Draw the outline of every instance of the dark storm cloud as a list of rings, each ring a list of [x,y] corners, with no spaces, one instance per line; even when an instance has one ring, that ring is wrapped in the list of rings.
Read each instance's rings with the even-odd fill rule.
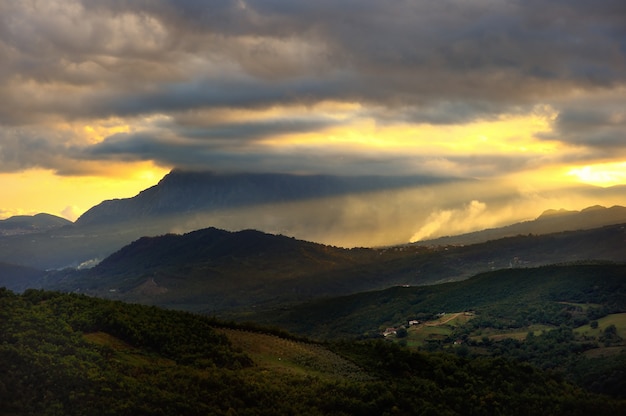
[[[565,140],[570,144],[584,148],[586,152],[579,156],[581,160],[597,158],[626,157],[626,92],[623,88],[607,92],[597,97],[573,99],[558,104],[560,111],[554,122],[554,131],[537,136],[543,139],[550,140]]]
[[[235,141],[238,140],[244,141],[255,140],[266,138],[277,137],[285,134],[309,132],[316,131],[338,124],[330,120],[304,120],[291,119],[284,120],[257,122],[250,122],[238,124],[226,125],[221,125],[209,127],[181,127],[177,128],[177,132],[183,137],[201,140],[207,140],[218,139]]]
[[[235,171],[268,172],[290,172],[313,173],[322,171],[326,173],[339,173],[350,167],[355,169],[354,173],[366,174],[371,165],[364,169],[362,165],[365,160],[361,157],[350,155],[340,157],[312,152],[300,155],[296,158],[285,158],[285,153],[277,154],[249,149],[242,151],[217,144],[213,145],[191,140],[183,142],[175,142],[166,137],[160,137],[156,135],[142,135],[116,134],[99,144],[88,149],[88,153],[83,156],[95,160],[126,160],[130,161],[153,160],[167,166],[184,166],[194,169],[208,169],[229,172]],[[387,160],[379,160],[378,163],[387,163]],[[369,159],[369,163],[375,163],[375,159]]]
[[[323,102],[360,103],[360,116],[368,116],[381,124],[410,123],[451,124],[493,119],[503,114],[526,114],[537,104],[553,106],[558,115],[555,132],[543,138],[599,149],[623,148],[623,119],[615,115],[615,106],[626,106],[626,98],[613,98],[609,104],[597,106],[590,115],[566,103],[572,91],[588,95],[626,86],[626,3],[620,0],[580,1],[497,0],[383,1],[376,0],[312,1],[275,0],[223,1],[164,0],[63,0],[39,2],[0,0],[0,122],[24,132],[44,131],[60,121],[90,121],[118,117],[127,119],[165,115],[175,118],[179,114],[200,109],[266,109],[296,105],[312,107]],[[232,151],[224,140],[253,142],[273,134],[316,131],[341,121],[320,120],[311,115],[312,120],[218,123],[211,129],[203,125],[148,126],[144,132],[108,140],[90,150],[56,134],[40,134],[23,140],[34,140],[49,152],[22,152],[1,170],[12,170],[34,166],[56,168],[58,157],[73,158],[131,154],[143,160],[154,158],[163,163],[196,164],[213,154],[223,158]],[[18,146],[6,130],[1,136],[6,155]],[[284,168],[299,165],[298,159],[308,156],[291,154],[279,164]],[[251,161],[237,153],[233,155],[247,170]],[[190,149],[185,136],[205,139]]]
[[[505,170],[521,170],[537,163],[536,157],[529,155],[519,155],[497,156],[477,151],[474,155],[447,157],[440,159],[434,159],[429,156],[404,155],[400,154],[393,155],[351,152],[340,153],[326,152],[322,149],[308,149],[292,154],[284,150],[277,152],[246,147],[240,149],[237,142],[229,141],[227,145],[222,142],[192,140],[176,141],[155,132],[151,134],[130,134],[122,133],[111,136],[101,143],[83,150],[82,158],[96,160],[154,161],[165,166],[184,166],[195,169],[208,168],[219,171],[230,171],[247,170],[257,172],[286,172],[367,175],[373,172],[384,175],[403,175],[411,172],[422,175],[437,174],[443,176],[494,176]]]
[[[17,171],[26,168],[35,168],[43,166],[49,167],[54,169],[62,167],[63,164],[68,162],[68,148],[65,144],[65,136],[52,132],[47,132],[34,129],[14,129],[0,128],[0,172]]]
[[[330,77],[326,81],[316,80],[287,81],[276,84],[267,84],[248,78],[244,78],[237,80],[222,80],[216,79],[172,84],[160,86],[160,90],[136,94],[130,97],[106,94],[93,107],[84,110],[95,114],[104,114],[122,116],[130,116],[154,113],[163,113],[208,108],[227,108],[260,109],[281,104],[313,104],[332,95],[332,91],[341,85],[345,88],[349,82],[343,83]]]

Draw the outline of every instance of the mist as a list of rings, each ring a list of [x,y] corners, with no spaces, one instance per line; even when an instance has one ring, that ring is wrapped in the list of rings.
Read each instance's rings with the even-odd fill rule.
[[[502,181],[475,181],[450,184],[442,184],[405,189],[352,194],[296,202],[267,204],[202,213],[190,214],[171,223],[169,232],[182,233],[210,226],[233,231],[252,229],[340,247],[372,247],[402,244],[504,226],[517,222],[535,219],[548,209],[580,210],[597,203],[597,188],[583,187],[558,191],[551,189],[527,191],[517,189]],[[604,200],[616,204],[624,203],[617,190],[604,189]]]

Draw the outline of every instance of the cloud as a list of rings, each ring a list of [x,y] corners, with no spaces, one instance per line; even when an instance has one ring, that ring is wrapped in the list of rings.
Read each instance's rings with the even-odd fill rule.
[[[79,207],[72,205],[65,207],[60,213],[63,217],[73,222],[74,221],[84,212]]]
[[[430,214],[423,225],[419,229],[410,239],[411,243],[423,240],[433,236],[440,236],[443,229],[451,235],[465,233],[474,230],[480,222],[479,216],[486,210],[487,206],[486,204],[477,200],[472,200],[465,207],[457,209],[438,210]]]
[[[544,135],[539,135],[541,138],[567,140],[569,143],[585,147],[593,152],[620,152],[622,156],[626,154],[624,147],[624,133],[626,126],[626,86],[600,92],[593,97],[586,97],[576,96],[572,97],[566,102],[559,104],[560,112],[556,119],[554,132]]]
[[[620,0],[581,1],[449,0],[425,2],[246,0],[231,1],[159,0],[53,0],[42,2],[0,0],[0,151],[1,171],[17,171],[38,167],[69,175],[93,171],[97,160],[153,160],[161,165],[256,170],[353,172],[370,169],[384,172],[445,164],[455,167],[455,172],[474,176],[495,175],[532,166],[532,160],[548,163],[626,157],[626,145],[623,139],[626,78],[626,28],[623,24],[626,6]],[[533,137],[570,146],[557,157],[547,158],[538,152],[528,155],[478,150],[464,156],[444,150],[434,155],[420,138],[410,151],[382,152],[367,142],[338,147],[337,130],[346,135],[363,133],[357,128],[369,121],[382,142],[395,138],[381,133],[394,126],[446,128],[532,115],[541,106],[551,107],[558,116]],[[85,125],[103,124],[117,118],[129,128],[95,140],[81,130]],[[293,137],[316,134],[331,147],[293,145]],[[351,106],[338,117],[319,109],[329,104]],[[218,117],[239,110],[251,118],[234,120]],[[274,146],[262,145],[267,138],[274,140]],[[214,117],[209,123],[197,114]]]

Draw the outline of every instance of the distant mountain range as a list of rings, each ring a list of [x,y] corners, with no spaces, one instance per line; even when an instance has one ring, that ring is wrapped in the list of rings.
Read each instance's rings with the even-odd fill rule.
[[[336,220],[344,210],[343,201],[327,202],[325,197],[359,195],[366,201],[368,192],[408,188],[460,179],[415,176],[397,177],[372,176],[368,177],[348,177],[316,175],[258,174],[222,174],[173,170],[156,185],[141,192],[136,197],[104,201],[84,213],[71,227],[51,228],[27,236],[22,232],[0,237],[0,261],[20,264],[43,269],[55,269],[95,263],[122,247],[143,236],[154,236],[172,232],[183,233],[209,227],[236,230],[254,228],[277,234],[295,235],[294,230],[303,227],[321,235],[330,231],[341,233]]]
[[[286,303],[303,301],[323,296],[332,296],[385,288],[396,285],[422,285],[462,280],[480,272],[499,269],[537,266],[555,263],[585,262],[590,260],[619,261],[626,259],[626,230],[622,224],[595,229],[536,236],[517,236],[473,245],[450,247],[434,247],[408,246],[383,249],[343,249],[250,230],[235,233],[212,228],[195,231],[184,235],[167,235],[140,239],[116,252],[91,269],[50,272],[34,285],[42,288],[85,293],[122,300],[225,315],[234,310],[272,307]]]
[[[626,207],[620,206],[615,206],[608,208],[597,205],[579,211],[562,209],[556,210],[552,209],[545,211],[535,220],[522,222],[499,228],[490,229],[454,236],[448,236],[419,242],[416,244],[448,245],[471,244],[513,236],[530,234],[539,235],[565,231],[583,230],[615,224],[626,223]]]
[[[168,233],[184,233],[213,226],[226,230],[257,229],[268,233],[296,236],[300,239],[319,242],[331,235],[338,239],[348,235],[352,241],[363,241],[365,246],[378,246],[375,235],[406,233],[403,223],[382,212],[390,201],[398,205],[397,192],[419,193],[418,186],[455,182],[455,187],[459,179],[414,176],[400,177],[347,177],[315,175],[257,174],[222,174],[173,170],[156,185],[131,198],[104,201],[90,209],[73,224],[64,219],[45,214],[28,217],[14,217],[0,222],[0,262],[12,263],[42,269],[56,269],[94,265],[122,247],[144,236],[156,236]],[[615,206],[610,208],[594,207],[581,211],[548,211],[535,220],[479,232],[417,243],[423,245],[472,244],[510,236],[547,233],[590,228],[626,222],[626,207]],[[408,212],[414,208],[403,206],[397,211]],[[372,208],[373,194],[380,205]],[[377,222],[386,215],[385,221]]]
[[[0,236],[5,235],[30,234],[43,232],[59,228],[65,226],[72,225],[72,222],[66,219],[56,216],[44,213],[33,215],[24,215],[14,216],[0,221]]]

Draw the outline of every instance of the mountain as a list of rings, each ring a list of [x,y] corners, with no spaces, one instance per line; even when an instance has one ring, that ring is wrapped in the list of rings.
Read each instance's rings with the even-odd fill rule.
[[[169,234],[156,237],[143,237],[117,251],[89,270],[66,270],[50,273],[42,283],[42,287],[81,292],[130,301],[156,304],[183,309],[215,311],[266,303],[298,299],[371,288],[376,276],[355,275],[355,270],[399,255],[392,253],[381,257],[375,249],[343,249],[250,230],[231,232],[209,227],[182,235]],[[350,271],[345,278],[340,277],[346,270]]]
[[[0,236],[5,235],[27,234],[44,232],[73,224],[72,222],[66,219],[46,213],[40,213],[32,216],[26,215],[14,216],[0,221]]]
[[[48,229],[32,228],[28,234],[18,233],[0,236],[0,261],[47,270],[89,266],[95,264],[121,248],[144,236],[155,236],[171,233],[179,234],[210,227],[228,230],[257,229],[268,233],[294,236],[299,239],[346,247],[364,246],[378,247],[409,240],[414,233],[411,228],[428,216],[421,205],[424,195],[435,195],[439,186],[462,189],[475,182],[453,178],[439,178],[415,176],[397,177],[372,176],[364,177],[270,174],[225,174],[185,171],[175,169],[154,186],[143,191],[133,198],[105,201],[87,211],[73,224]],[[559,215],[546,216],[539,221],[543,226],[535,229],[514,227],[487,231],[476,238],[446,239],[418,244],[466,244],[522,234],[551,232],[580,227],[580,220],[556,227],[547,225],[551,222],[564,222]],[[599,225],[605,224],[611,216],[601,213]],[[626,222],[617,214],[611,221]],[[615,212],[621,207],[606,209]]]
[[[50,272],[36,287],[68,291],[78,291],[104,297],[222,315],[244,309],[248,311],[325,296],[331,296],[385,288],[395,285],[424,285],[465,279],[477,273],[495,269],[536,266],[554,263],[594,260],[623,261],[626,257],[626,232],[623,225],[581,231],[559,233],[541,236],[519,236],[461,247],[424,247],[411,245],[377,249],[343,249],[250,230],[232,232],[211,228],[180,235],[169,234],[157,237],[144,237],[112,254],[92,269]]]
[[[432,244],[436,245],[457,244],[472,244],[511,236],[533,234],[539,235],[567,231],[584,230],[608,225],[626,223],[626,207],[620,206],[605,207],[597,205],[578,211],[561,209],[557,210],[553,209],[547,210],[534,220],[522,222],[499,228],[490,229],[454,236],[448,236],[430,240],[421,241],[415,244]]]
[[[415,176],[397,177],[373,176],[365,177],[271,174],[223,174],[175,170],[164,177],[158,184],[139,193],[136,197],[104,201],[87,211],[70,226],[24,235],[0,235],[0,261],[24,265],[41,269],[58,269],[96,263],[120,248],[143,236],[152,236],[170,233],[181,233],[211,227],[233,230],[253,228],[276,234],[294,235],[311,241],[338,240],[345,240],[346,244],[332,243],[350,247],[356,242],[370,241],[370,245],[377,245],[375,230],[368,233],[362,223],[372,220],[371,214],[389,201],[386,192],[401,193],[416,187],[454,181],[467,184],[467,180]],[[378,192],[385,195],[378,195],[378,207],[372,196]],[[367,207],[354,210],[354,206]]]
[[[187,171],[174,169],[156,185],[141,192],[137,196],[125,199],[107,200],[87,211],[75,221],[78,226],[101,224],[113,224],[132,220],[136,221],[148,218],[157,218],[174,214],[179,215],[199,212],[214,211],[272,203],[282,203],[341,195],[393,189],[442,182],[450,179],[417,176],[395,177],[375,176],[355,177],[320,175],[262,174],[220,174],[203,171]]]

